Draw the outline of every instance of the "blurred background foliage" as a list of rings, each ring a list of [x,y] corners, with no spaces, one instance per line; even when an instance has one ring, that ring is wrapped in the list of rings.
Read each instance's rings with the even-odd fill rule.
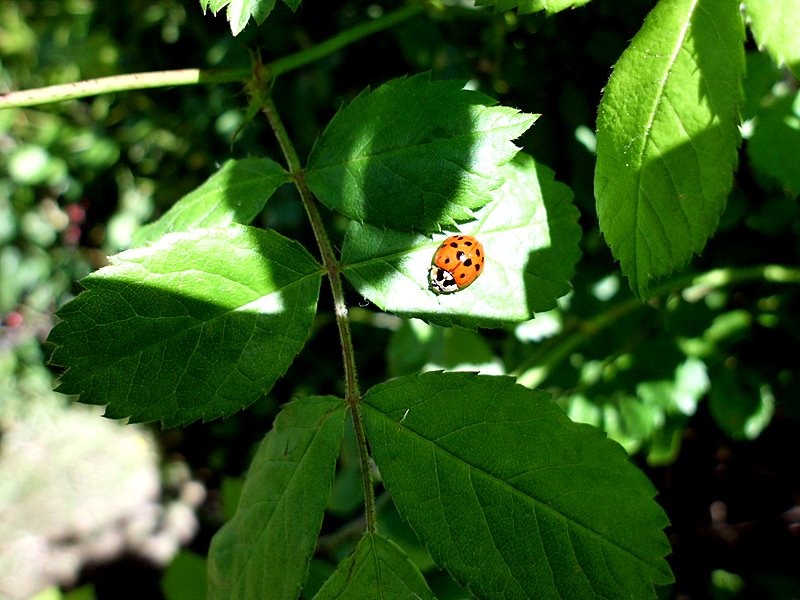
[[[597,229],[592,189],[595,110],[610,69],[654,3],[609,0],[553,16],[498,14],[455,1],[283,77],[273,87],[276,103],[302,157],[339,106],[367,87],[401,75],[429,70],[438,78],[459,78],[508,105],[543,116],[519,143],[573,189],[585,237],[573,291],[556,310],[504,331],[448,330],[380,313],[352,291],[353,327],[363,390],[389,377],[426,369],[465,369],[516,375],[523,384],[548,389],[571,418],[599,425],[626,448],[654,481],[670,517],[676,585],[668,597],[777,598],[800,597],[800,473],[797,469],[800,325],[797,284],[776,282],[760,265],[797,267],[800,248],[800,98],[797,81],[749,44],[741,164],[718,233],[692,265],[643,304],[632,298]],[[35,570],[23,584],[15,557],[0,553],[0,596],[52,598],[202,598],[205,555],[210,537],[234,509],[251,450],[270,426],[279,406],[295,394],[342,392],[338,341],[326,292],[309,344],[279,385],[244,415],[180,430],[122,428],[50,392],[55,374],[47,368],[45,339],[56,309],[80,290],[74,282],[129,244],[131,233],[206,179],[228,157],[281,156],[264,120],[245,123],[246,96],[236,85],[135,91],[34,108],[0,111],[0,535],[0,546],[12,547],[32,565],[56,564],[54,556],[64,556],[64,567]],[[376,4],[354,0],[304,5],[294,15],[280,2],[266,23],[232,38],[224,19],[206,15],[190,0],[132,0],[123,4],[85,0],[0,0],[0,91],[25,89],[115,74],[190,67],[233,68],[282,57],[402,5],[394,0]],[[361,500],[353,439],[344,445],[326,521],[304,594],[308,599],[359,537]],[[424,570],[439,598],[469,597],[435,566],[380,492],[381,525]],[[286,185],[270,201],[260,223],[314,246],[294,191]],[[344,221],[324,213],[334,243],[341,239]],[[50,518],[38,529],[31,524],[44,510]]]

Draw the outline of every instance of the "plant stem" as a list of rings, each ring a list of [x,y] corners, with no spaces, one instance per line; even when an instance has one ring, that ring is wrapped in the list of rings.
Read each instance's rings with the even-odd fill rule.
[[[270,96],[264,93],[260,100],[264,111],[281,148],[315,236],[325,270],[330,282],[334,305],[334,312],[340,339],[345,379],[345,400],[350,409],[356,435],[365,500],[365,518],[368,531],[374,534],[377,530],[377,519],[365,430],[359,404],[361,397],[357,379],[357,371],[349,318],[340,273],[340,268],[312,194],[306,183],[301,163]]]
[[[239,68],[218,70],[186,69],[138,73],[92,79],[66,84],[6,93],[0,96],[0,108],[19,108],[64,101],[122,91],[204,84],[217,84],[243,82],[251,75],[251,70]],[[264,65],[267,76],[271,78],[309,64],[337,51],[361,39],[396,25],[415,16],[425,10],[421,4],[412,4],[346,30],[321,43]]]
[[[265,65],[266,70],[270,76],[274,77],[316,61],[372,34],[385,30],[415,16],[423,11],[423,6],[419,4],[412,4],[370,21],[352,27],[315,46],[274,61]]]

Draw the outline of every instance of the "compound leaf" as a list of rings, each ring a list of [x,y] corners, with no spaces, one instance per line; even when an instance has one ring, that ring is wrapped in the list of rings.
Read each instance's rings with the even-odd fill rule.
[[[345,405],[342,399],[327,396],[301,398],[285,405],[258,450],[249,469],[236,514],[214,537],[209,552],[209,599],[240,600],[255,598],[266,600],[296,600],[308,570],[308,565],[314,551],[326,504],[333,482],[336,460],[344,428]]]
[[[714,232],[732,184],[740,136],[738,128],[744,70],[743,28],[737,0],[665,0],[658,3],[614,69],[599,107],[595,191],[600,227],[636,294],[643,297],[652,280],[673,272],[703,248],[708,237]]]
[[[86,290],[57,312],[62,321],[53,328],[49,339],[57,346],[52,355],[53,364],[66,367],[57,390],[67,394],[80,394],[80,401],[92,404],[107,404],[106,416],[141,421],[161,420],[167,427],[229,415],[251,404],[282,375],[305,343],[316,309],[322,270],[302,246],[272,231],[238,226],[224,229],[204,229],[166,235],[150,246],[124,252],[111,258],[111,264],[81,281]]]
[[[481,598],[535,598],[539,600],[570,598],[656,598],[655,586],[672,582],[672,574],[664,558],[670,546],[662,530],[668,523],[663,510],[653,501],[654,487],[629,461],[623,449],[592,427],[571,422],[544,392],[533,392],[508,378],[461,373],[430,373],[399,378],[373,388],[366,394],[362,405],[370,446],[384,482],[400,512],[428,548],[434,560]]]
[[[502,184],[499,168],[513,158],[518,149],[512,142],[531,126],[537,117],[510,108],[494,106],[495,101],[477,92],[464,90],[462,82],[430,80],[430,74],[393,80],[372,91],[367,90],[338,112],[316,143],[310,156],[306,177],[309,187],[325,205],[359,222],[406,231],[432,232],[473,218],[473,212],[491,200],[490,192]]]

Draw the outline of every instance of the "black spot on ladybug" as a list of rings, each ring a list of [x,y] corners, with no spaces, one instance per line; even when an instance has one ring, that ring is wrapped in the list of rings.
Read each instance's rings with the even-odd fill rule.
[[[467,259],[467,260],[463,262],[464,266],[468,267],[472,266],[472,259]]]
[[[479,257],[481,256],[481,252],[480,249],[476,249],[476,251],[475,251],[477,256]]]
[[[448,245],[453,248],[458,248],[459,244],[456,242],[452,242]]]
[[[459,276],[459,279],[463,279],[464,278],[466,274],[465,273],[461,273]]]
[[[481,265],[479,264],[475,264],[475,269],[476,271],[480,271],[481,267]]]

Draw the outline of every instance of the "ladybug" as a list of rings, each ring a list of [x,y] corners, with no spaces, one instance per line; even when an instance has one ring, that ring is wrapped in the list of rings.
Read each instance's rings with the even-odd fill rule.
[[[456,235],[447,238],[438,248],[433,257],[429,275],[429,284],[432,291],[437,294],[447,294],[456,292],[464,289],[474,282],[482,273],[484,264],[484,250],[482,244],[474,237],[467,235]]]

